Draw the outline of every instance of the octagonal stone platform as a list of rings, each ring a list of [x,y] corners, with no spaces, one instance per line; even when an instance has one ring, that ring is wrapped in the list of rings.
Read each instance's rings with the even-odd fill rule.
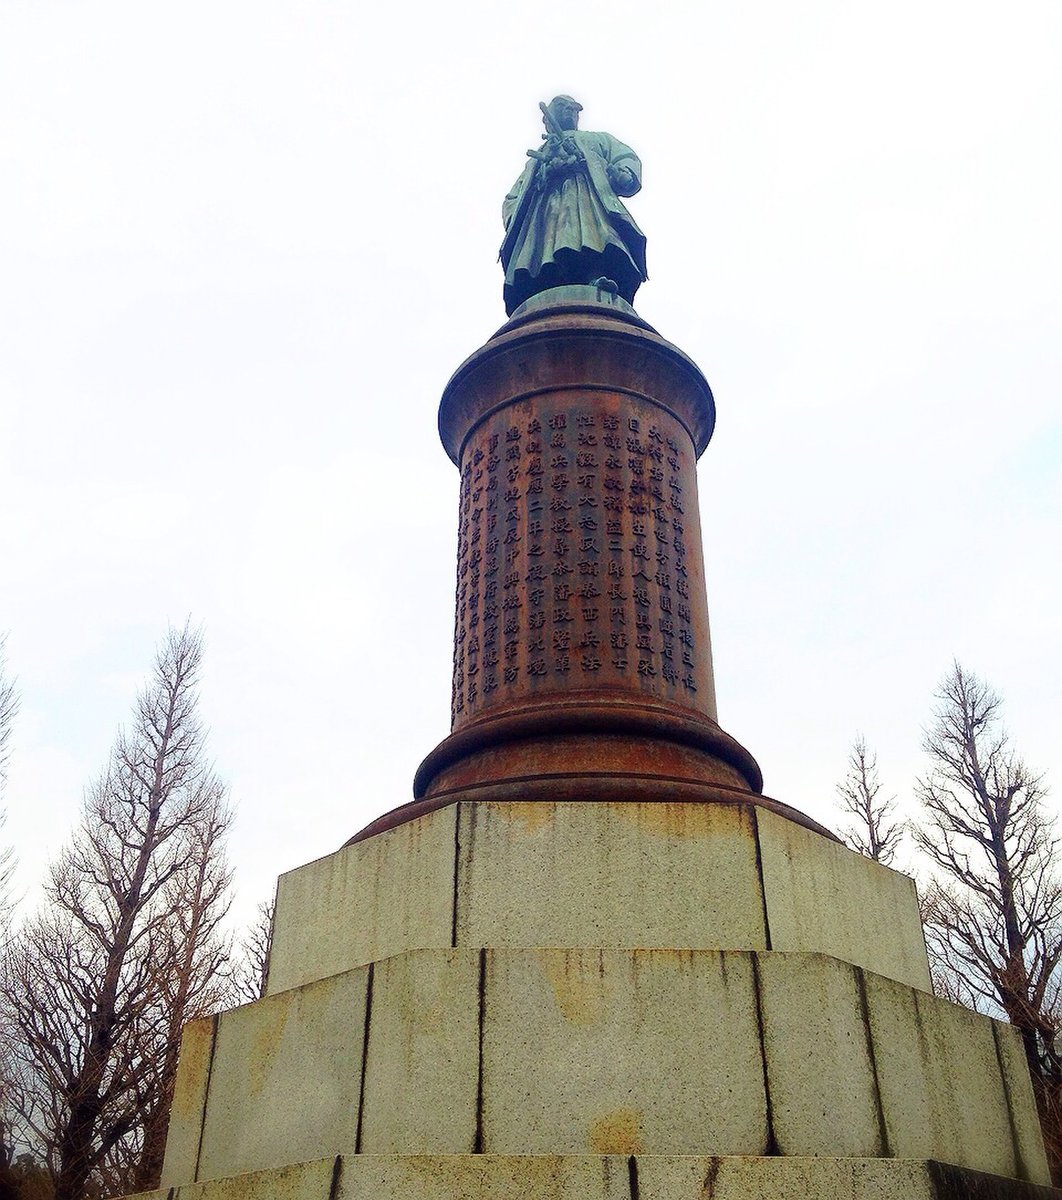
[[[410,949],[451,947],[653,947],[809,951],[829,954],[927,991],[931,985],[913,880],[755,804],[643,803],[619,800],[609,803],[501,803],[465,801],[428,814],[283,875],[279,880],[267,995]]]
[[[937,1158],[995,1174],[1044,1181],[1046,1165],[1019,1039],[1014,1030],[915,989],[825,956],[774,952],[594,949],[444,950],[410,952],[282,993],[188,1028],[162,1184],[247,1173],[332,1153],[557,1155],[612,1154]]]
[[[1018,1200],[1047,1194],[1048,1170],[1020,1040],[1013,1028],[933,997],[913,882],[812,830],[755,804],[636,802],[461,802],[349,845],[280,879],[266,998],[185,1029],[160,1192],[204,1200],[339,1199],[537,1197],[550,1200],[806,1196],[820,1200],[897,1200],[901,1197]]]

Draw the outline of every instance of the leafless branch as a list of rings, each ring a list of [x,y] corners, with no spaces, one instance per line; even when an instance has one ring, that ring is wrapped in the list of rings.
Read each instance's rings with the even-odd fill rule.
[[[905,830],[902,822],[895,819],[895,797],[880,799],[881,786],[879,781],[876,755],[869,751],[865,740],[860,734],[853,743],[849,758],[847,774],[836,790],[841,798],[841,806],[854,820],[842,834],[849,847],[885,865],[889,865],[893,860]]]
[[[259,903],[256,918],[248,928],[242,940],[239,957],[234,961],[233,986],[236,997],[244,1004],[258,1000],[264,993],[268,975],[274,908],[274,901]]]
[[[11,746],[11,736],[19,705],[19,698],[14,679],[9,677],[6,667],[5,647],[6,635],[0,637],[0,832],[2,832],[6,817],[3,804]],[[13,906],[11,886],[15,865],[13,848],[0,842],[0,948],[2,948],[11,917]]]

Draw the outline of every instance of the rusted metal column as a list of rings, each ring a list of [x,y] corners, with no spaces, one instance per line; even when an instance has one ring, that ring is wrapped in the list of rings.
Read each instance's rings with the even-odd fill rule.
[[[460,367],[445,389],[438,418],[443,445],[462,473],[451,735],[424,760],[413,787],[418,799],[451,797],[457,792],[517,798],[745,798],[761,789],[761,776],[752,756],[717,726],[695,469],[714,426],[714,402],[708,383],[694,363],[620,302],[548,304],[548,294],[519,314]]]

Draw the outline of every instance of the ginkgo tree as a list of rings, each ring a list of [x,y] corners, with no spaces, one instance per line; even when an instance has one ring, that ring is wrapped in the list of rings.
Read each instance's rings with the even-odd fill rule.
[[[48,1165],[57,1200],[144,1190],[157,1182],[183,1023],[228,1003],[230,942],[221,925],[229,904],[230,875],[225,856],[225,836],[231,820],[223,784],[206,758],[204,731],[197,714],[197,689],[202,657],[202,637],[188,627],[171,631],[159,648],[150,682],[139,695],[129,729],[119,734],[105,768],[86,792],[78,828],[48,870],[42,907],[25,920],[8,947],[2,983],[6,1011],[13,1026],[16,1067],[13,1103],[20,1141],[36,1150]]]

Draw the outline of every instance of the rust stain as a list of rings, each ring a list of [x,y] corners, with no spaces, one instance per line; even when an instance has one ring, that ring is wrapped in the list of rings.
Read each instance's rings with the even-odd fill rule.
[[[716,1185],[722,1161],[719,1157],[712,1157],[710,1161],[709,1169],[705,1177],[702,1187],[702,1200],[710,1200],[714,1197]]]
[[[601,1018],[605,1008],[607,985],[603,969],[603,960],[600,952],[573,950],[539,950],[538,957],[553,991],[555,1001],[565,1019],[575,1025],[586,1027],[596,1024]]]
[[[247,1087],[250,1095],[257,1095],[264,1089],[272,1074],[272,1069],[287,1021],[291,1004],[292,992],[260,1003],[256,1011],[252,1010],[255,1026],[252,1036],[252,1043],[248,1057],[248,1070]],[[304,992],[299,998],[303,1000]]]
[[[593,1153],[625,1155],[645,1153],[640,1126],[640,1112],[630,1108],[619,1108],[596,1119],[590,1127],[590,1146]]]
[[[535,833],[552,826],[555,818],[555,806],[550,802],[513,801],[511,802],[488,802],[487,807],[492,813],[496,813],[506,820],[520,825],[525,833]]]
[[[188,1118],[198,1115],[202,1108],[210,1062],[213,1032],[213,1017],[207,1017],[188,1022],[183,1032],[177,1073],[174,1088],[171,1110],[175,1117]]]
[[[666,802],[639,803],[615,801],[607,805],[617,816],[644,831],[661,837],[688,839],[701,839],[716,836],[723,832],[720,825],[749,824],[745,813],[736,813],[728,806],[703,802],[670,803]]]

